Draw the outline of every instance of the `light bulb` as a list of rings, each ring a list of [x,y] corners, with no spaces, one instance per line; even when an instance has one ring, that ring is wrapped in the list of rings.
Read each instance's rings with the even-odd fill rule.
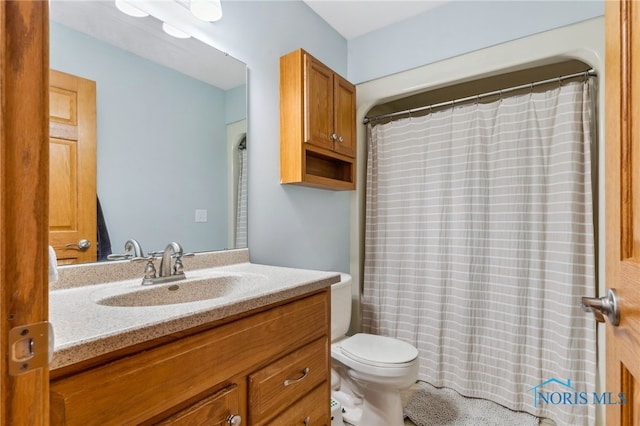
[[[190,0],[190,9],[194,16],[200,19],[205,21],[212,22],[216,21],[222,18],[222,10],[220,0]]]
[[[190,38],[190,35],[170,25],[165,22],[163,22],[162,27],[163,30],[168,34],[174,37],[183,39]]]
[[[122,12],[130,16],[137,17],[144,17],[149,16],[149,14],[136,7],[132,5],[130,1],[120,0],[115,0],[116,7]]]

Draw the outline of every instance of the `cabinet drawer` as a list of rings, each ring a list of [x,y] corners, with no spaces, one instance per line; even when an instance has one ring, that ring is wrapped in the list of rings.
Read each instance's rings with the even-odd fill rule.
[[[266,420],[275,415],[284,408],[305,395],[320,384],[326,381],[329,376],[328,365],[328,339],[324,337],[278,360],[253,374],[249,376],[250,413],[250,424],[257,424]],[[327,408],[329,403],[327,394],[326,402]]]
[[[303,398],[295,403],[280,414],[269,423],[270,426],[328,426],[331,424],[330,413],[330,399],[329,382],[325,381],[324,383],[317,387]]]
[[[159,425],[200,426],[222,426],[229,425],[229,421],[232,416],[239,416],[239,392],[237,384],[233,384],[218,392],[156,424]]]

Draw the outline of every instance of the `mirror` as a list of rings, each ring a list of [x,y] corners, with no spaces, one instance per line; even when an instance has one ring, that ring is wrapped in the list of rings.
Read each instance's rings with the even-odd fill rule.
[[[160,21],[152,17],[135,18],[119,12],[113,1],[54,1],[50,1],[50,68],[96,81],[97,137],[97,194],[104,217],[113,253],[125,253],[125,242],[132,237],[140,242],[145,253],[163,249],[171,241],[179,241],[187,253],[246,247],[246,165],[242,174],[242,158],[246,162],[246,113],[246,66],[241,62],[194,38],[178,39],[163,33]],[[179,2],[172,6],[188,11]]]

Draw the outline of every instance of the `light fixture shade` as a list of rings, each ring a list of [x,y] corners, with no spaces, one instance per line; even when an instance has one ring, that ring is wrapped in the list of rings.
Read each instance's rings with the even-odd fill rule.
[[[221,5],[220,0],[190,0],[190,9],[194,16],[200,19],[205,21],[212,22],[216,21],[222,18],[222,9]]]
[[[115,0],[115,4],[118,9],[122,12],[130,16],[137,17],[145,17],[150,15],[143,11],[132,4],[135,2],[123,0]]]
[[[170,25],[165,22],[163,22],[162,27],[163,30],[168,34],[174,37],[183,39],[190,38],[190,35]]]

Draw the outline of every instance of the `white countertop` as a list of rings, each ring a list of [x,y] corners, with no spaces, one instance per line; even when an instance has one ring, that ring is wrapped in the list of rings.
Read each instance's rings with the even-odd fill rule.
[[[132,279],[50,290],[49,299],[49,321],[53,324],[55,340],[54,356],[50,369],[55,369],[111,352],[116,350],[256,309],[321,289],[339,281],[338,273],[269,266],[246,262],[186,271],[187,280],[157,286],[185,283],[196,279],[221,275],[238,275],[243,277],[239,285],[229,294],[206,300],[184,303],[134,307],[107,306],[97,303],[101,298],[130,291],[137,291],[154,287],[141,285],[142,276]]]

